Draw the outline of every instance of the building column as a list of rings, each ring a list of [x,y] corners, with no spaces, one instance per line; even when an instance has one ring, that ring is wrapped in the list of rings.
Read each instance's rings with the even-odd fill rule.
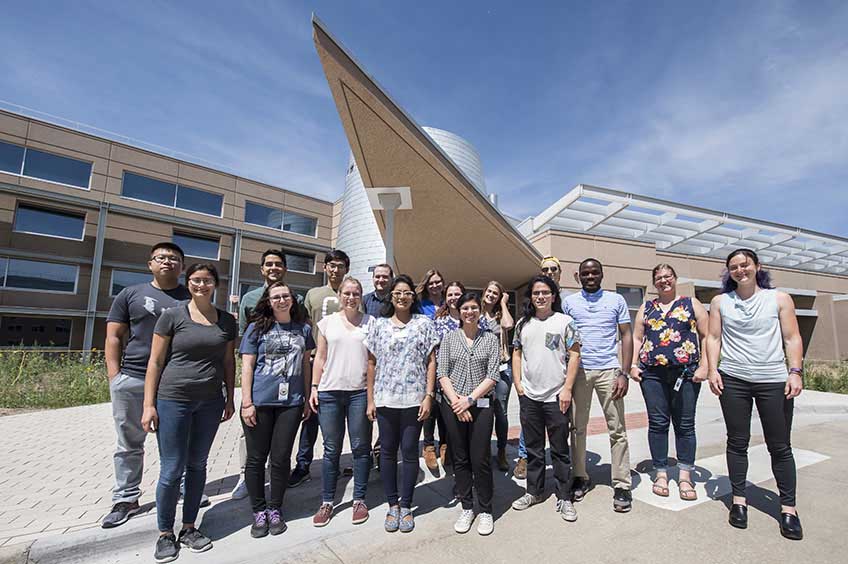
[[[93,342],[94,325],[96,321],[98,294],[99,296],[99,285],[101,274],[105,234],[108,218],[109,203],[103,202],[100,204],[94,253],[93,257],[88,299],[86,311],[85,325],[83,347],[83,358],[87,361],[89,357]]]
[[[233,302],[233,296],[239,297],[240,262],[242,238],[242,229],[236,229],[233,238],[231,260],[230,277],[229,294],[227,302],[228,311],[232,312],[238,310],[238,302]]]

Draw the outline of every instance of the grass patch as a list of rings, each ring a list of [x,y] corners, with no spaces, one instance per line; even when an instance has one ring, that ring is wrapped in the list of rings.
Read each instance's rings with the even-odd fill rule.
[[[85,363],[82,351],[44,351],[17,349],[0,350],[0,408],[57,408],[110,402],[109,386],[103,351],[89,352],[90,361]],[[240,385],[240,359],[237,358],[236,375],[236,386]]]
[[[809,361],[805,363],[804,388],[811,390],[848,394],[848,362],[844,361],[840,362],[831,362]]]

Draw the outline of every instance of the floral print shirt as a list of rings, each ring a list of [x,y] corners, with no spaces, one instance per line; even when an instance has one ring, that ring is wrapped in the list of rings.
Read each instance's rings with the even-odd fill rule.
[[[640,364],[647,366],[662,366],[675,365],[682,366],[698,363],[699,353],[697,327],[692,299],[688,297],[679,297],[671,306],[666,314],[662,312],[658,299],[645,302],[644,327],[645,337],[639,353]]]
[[[426,394],[428,357],[440,341],[433,323],[426,315],[414,314],[406,326],[398,326],[391,322],[391,318],[378,318],[370,325],[368,335],[365,340],[366,348],[376,357],[376,367],[374,387],[374,401],[376,407],[402,408],[417,407],[423,400]]]

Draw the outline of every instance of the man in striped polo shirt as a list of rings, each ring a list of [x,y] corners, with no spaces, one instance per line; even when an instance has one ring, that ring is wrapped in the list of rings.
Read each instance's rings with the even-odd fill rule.
[[[616,512],[629,512],[632,503],[629,452],[625,423],[624,397],[628,390],[628,377],[621,367],[632,365],[633,345],[628,308],[623,296],[602,289],[603,267],[598,259],[588,258],[580,264],[575,277],[582,287],[582,291],[569,295],[563,302],[563,312],[573,318],[582,336],[581,368],[577,375],[573,389],[573,423],[572,438],[574,483],[572,488],[574,500],[579,502],[592,486],[586,468],[586,434],[593,390],[597,395],[603,409],[609,432],[612,462],[611,467],[614,494],[613,507]],[[618,342],[620,336],[621,346],[621,365],[618,356]]]

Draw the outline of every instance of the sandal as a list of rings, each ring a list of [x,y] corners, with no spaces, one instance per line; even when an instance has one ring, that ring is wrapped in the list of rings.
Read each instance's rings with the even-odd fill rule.
[[[386,532],[396,532],[399,528],[400,522],[400,508],[397,506],[390,506],[387,512],[384,523],[384,528]]]
[[[680,485],[687,484],[692,489],[685,490],[679,488],[679,496],[681,500],[688,501],[694,501],[698,499],[698,495],[694,484],[691,480],[678,480],[678,488]]]
[[[658,476],[653,483],[652,488],[652,492],[656,495],[660,497],[669,497],[668,478],[664,475],[662,476]],[[666,486],[661,486],[656,482],[661,479],[664,479],[666,482]]]

